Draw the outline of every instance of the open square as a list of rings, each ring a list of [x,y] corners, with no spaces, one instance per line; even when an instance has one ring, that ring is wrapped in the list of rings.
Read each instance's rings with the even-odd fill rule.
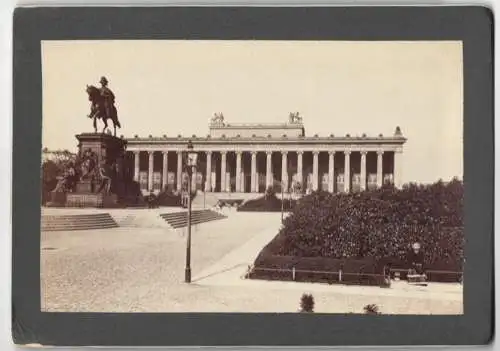
[[[175,230],[168,227],[123,227],[111,229],[73,231],[48,231],[42,233],[42,309],[46,311],[107,312],[298,312],[300,296],[304,293],[312,293],[316,300],[316,313],[363,313],[363,307],[368,304],[377,304],[383,314],[462,314],[462,284],[431,283],[426,287],[409,286],[405,281],[395,285],[390,289],[375,287],[344,286],[313,283],[283,282],[244,279],[245,273],[263,247],[275,236],[280,226],[280,213],[244,213],[226,209],[227,219],[199,225],[193,228],[193,280],[190,285],[183,282],[186,235],[185,228]],[[144,216],[140,211],[150,211],[157,214],[166,210],[106,210],[117,218],[125,218],[126,214],[135,212],[137,217]],[[51,212],[80,212],[89,210],[56,210]]]

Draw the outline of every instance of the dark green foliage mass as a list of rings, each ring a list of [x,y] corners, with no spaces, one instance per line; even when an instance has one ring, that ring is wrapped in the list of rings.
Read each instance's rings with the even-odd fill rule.
[[[345,194],[335,194],[319,191],[304,197],[295,205],[290,215],[285,219],[284,225],[278,235],[265,249],[274,255],[301,257],[320,257],[342,259],[356,259],[371,258],[377,261],[386,260],[405,260],[413,242],[419,242],[424,253],[426,266],[431,266],[435,269],[460,269],[463,258],[464,235],[463,224],[463,204],[464,189],[462,181],[454,179],[447,183],[440,181],[430,185],[407,184],[401,190],[388,185],[376,190]]]

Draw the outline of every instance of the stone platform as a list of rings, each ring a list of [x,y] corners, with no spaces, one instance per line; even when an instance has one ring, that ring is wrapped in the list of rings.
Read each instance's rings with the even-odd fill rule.
[[[88,207],[101,208],[109,208],[118,207],[118,198],[116,194],[90,193],[67,193],[66,196],[66,207],[75,207],[84,208]]]

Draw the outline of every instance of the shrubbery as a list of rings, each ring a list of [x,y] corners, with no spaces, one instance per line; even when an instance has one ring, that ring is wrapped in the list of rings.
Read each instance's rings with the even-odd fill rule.
[[[238,207],[237,211],[249,211],[272,212],[280,212],[282,209],[282,202],[283,200],[283,211],[290,211],[295,205],[295,200],[285,199],[281,200],[273,192],[265,195],[256,199],[250,200],[244,203]]]
[[[154,200],[156,206],[166,206],[175,207],[182,206],[182,194],[180,193],[175,193],[169,189],[159,193]],[[194,190],[191,194],[191,199],[195,198],[196,192],[194,192]]]
[[[288,256],[275,255],[271,252],[272,248],[268,245],[260,253],[254,263],[254,267],[248,275],[248,278],[258,279],[262,278],[270,280],[276,280],[310,282],[337,283],[359,285],[373,285],[377,286],[383,283],[383,277],[374,260],[367,258],[361,260],[353,259],[339,259],[324,257],[310,257]]]
[[[310,294],[305,294],[305,293],[301,296],[300,305],[300,310],[301,312],[310,313],[314,312],[314,308],[315,304],[314,297]]]
[[[365,314],[372,315],[377,315],[381,314],[379,311],[378,305],[374,304],[367,304],[369,305],[365,305],[363,309],[365,313]]]
[[[406,258],[413,242],[420,242],[424,255],[424,265],[426,269],[458,271],[462,270],[464,240],[463,223],[463,183],[455,179],[446,184],[441,181],[431,185],[422,185],[410,184],[399,190],[389,185],[377,190],[346,194],[333,194],[326,192],[315,192],[301,199],[284,222],[284,226],[276,237],[262,252],[256,260],[255,266],[271,260],[270,256],[308,257],[350,260],[373,260],[377,270],[382,272],[382,267],[388,264],[407,268]]]

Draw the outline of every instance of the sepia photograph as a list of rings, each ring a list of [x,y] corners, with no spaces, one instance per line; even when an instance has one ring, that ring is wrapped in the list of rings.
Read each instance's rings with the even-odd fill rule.
[[[465,256],[463,159],[464,102],[462,41],[298,41],[240,40],[46,40],[41,42],[42,99],[40,284],[42,312],[132,312],[313,313],[389,315],[462,315]]]

